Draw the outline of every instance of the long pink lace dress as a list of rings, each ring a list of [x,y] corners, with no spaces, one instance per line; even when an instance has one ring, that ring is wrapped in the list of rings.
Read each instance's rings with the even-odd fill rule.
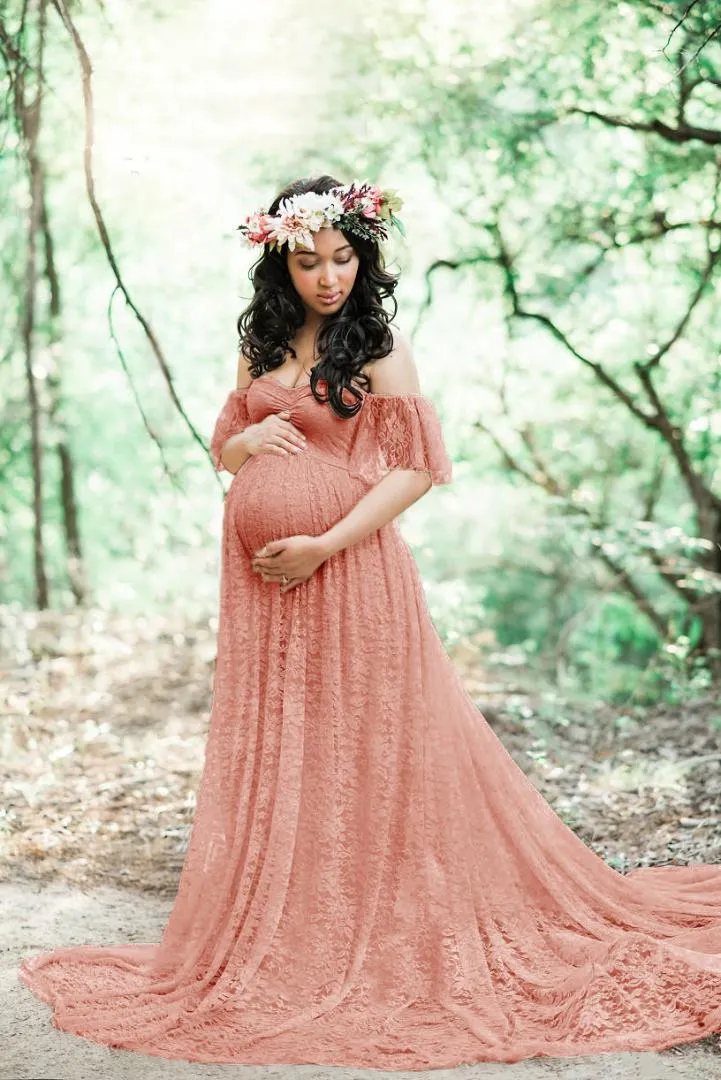
[[[395,521],[329,558],[308,581],[284,594],[251,570],[250,555],[267,541],[298,533],[319,534],[343,517],[388,468],[426,469],[437,485],[451,481],[451,466],[434,406],[424,395],[365,395],[359,415],[344,421],[316,400],[308,384],[289,389],[268,374],[227,396],[211,441],[215,459],[228,436],[284,407],[308,438],[308,449],[288,458],[267,454],[250,457],[230,482],[224,509],[218,655],[209,731],[193,826],[174,904],[159,943],[66,947],[27,958],[18,973],[26,986],[52,1007],[55,1027],[93,1041],[160,1057],[223,1063],[310,1063],[418,1070],[476,1062],[663,1048],[721,1031],[721,865],[656,866],[621,875],[585,846],[528,781],[468,695],[431,619],[415,560]]]

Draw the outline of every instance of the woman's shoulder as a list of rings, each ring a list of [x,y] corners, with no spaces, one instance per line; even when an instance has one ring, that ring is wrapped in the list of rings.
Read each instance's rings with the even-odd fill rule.
[[[239,346],[237,363],[236,388],[239,393],[247,391],[253,380],[251,372],[252,358],[248,350],[247,344],[244,340]]]
[[[393,339],[393,346],[388,354],[365,365],[362,371],[369,377],[371,394],[384,395],[399,393],[420,393],[420,382],[411,344],[409,339],[395,324],[389,323]]]

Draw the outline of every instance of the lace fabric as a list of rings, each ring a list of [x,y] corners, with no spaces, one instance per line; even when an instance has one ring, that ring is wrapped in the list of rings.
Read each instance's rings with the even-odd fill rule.
[[[386,472],[392,469],[412,469],[426,471],[434,485],[449,484],[452,480],[452,463],[445,446],[441,425],[433,401],[421,394],[393,395],[368,394],[363,400],[362,415],[349,455],[349,468],[351,472],[370,483],[376,482]]]
[[[321,531],[350,511],[374,477],[388,467],[422,468],[439,478],[450,475],[437,418],[422,401],[366,398],[361,416],[342,422],[303,389],[295,393],[258,379],[246,392],[231,392],[215,425],[215,454],[228,434],[285,406],[310,445],[297,456],[255,455],[236,474],[224,498],[217,661],[207,740],[191,835],[172,909],[156,944],[109,943],[58,948],[24,959],[18,978],[51,1008],[55,1027],[105,1045],[171,1059],[238,1064],[307,1063],[402,1070],[664,1048],[721,1031],[721,865],[660,866],[619,874],[582,843],[528,780],[469,697],[431,619],[417,565],[394,521],[330,557],[307,581],[284,594],[251,570],[249,555],[268,539]]]
[[[227,471],[220,459],[221,451],[225,443],[232,435],[240,433],[249,423],[249,419],[247,403],[248,388],[243,388],[230,391],[216,420],[210,443],[210,453],[217,471]]]

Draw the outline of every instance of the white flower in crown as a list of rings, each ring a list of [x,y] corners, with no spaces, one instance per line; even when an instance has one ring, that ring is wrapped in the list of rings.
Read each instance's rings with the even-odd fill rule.
[[[311,250],[315,250],[312,233],[323,227],[330,226],[342,216],[343,208],[340,199],[331,193],[325,194],[307,192],[281,200],[277,215],[272,220],[270,236],[278,245],[287,241],[290,250],[294,250],[297,243]]]
[[[319,224],[311,224],[313,228],[322,227],[321,220],[325,218],[332,221],[337,219],[343,213],[343,208],[340,198],[331,192],[323,194],[312,192],[306,192],[282,200],[279,207],[279,212],[282,216],[287,213],[305,219],[312,223],[316,222]]]

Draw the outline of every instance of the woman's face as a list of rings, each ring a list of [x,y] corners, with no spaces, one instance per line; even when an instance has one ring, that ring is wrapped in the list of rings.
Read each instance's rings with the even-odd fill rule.
[[[307,308],[316,313],[323,315],[337,312],[347,299],[353,287],[359,266],[359,257],[341,230],[325,226],[313,234],[315,251],[297,249],[288,252],[288,269],[293,285]]]

